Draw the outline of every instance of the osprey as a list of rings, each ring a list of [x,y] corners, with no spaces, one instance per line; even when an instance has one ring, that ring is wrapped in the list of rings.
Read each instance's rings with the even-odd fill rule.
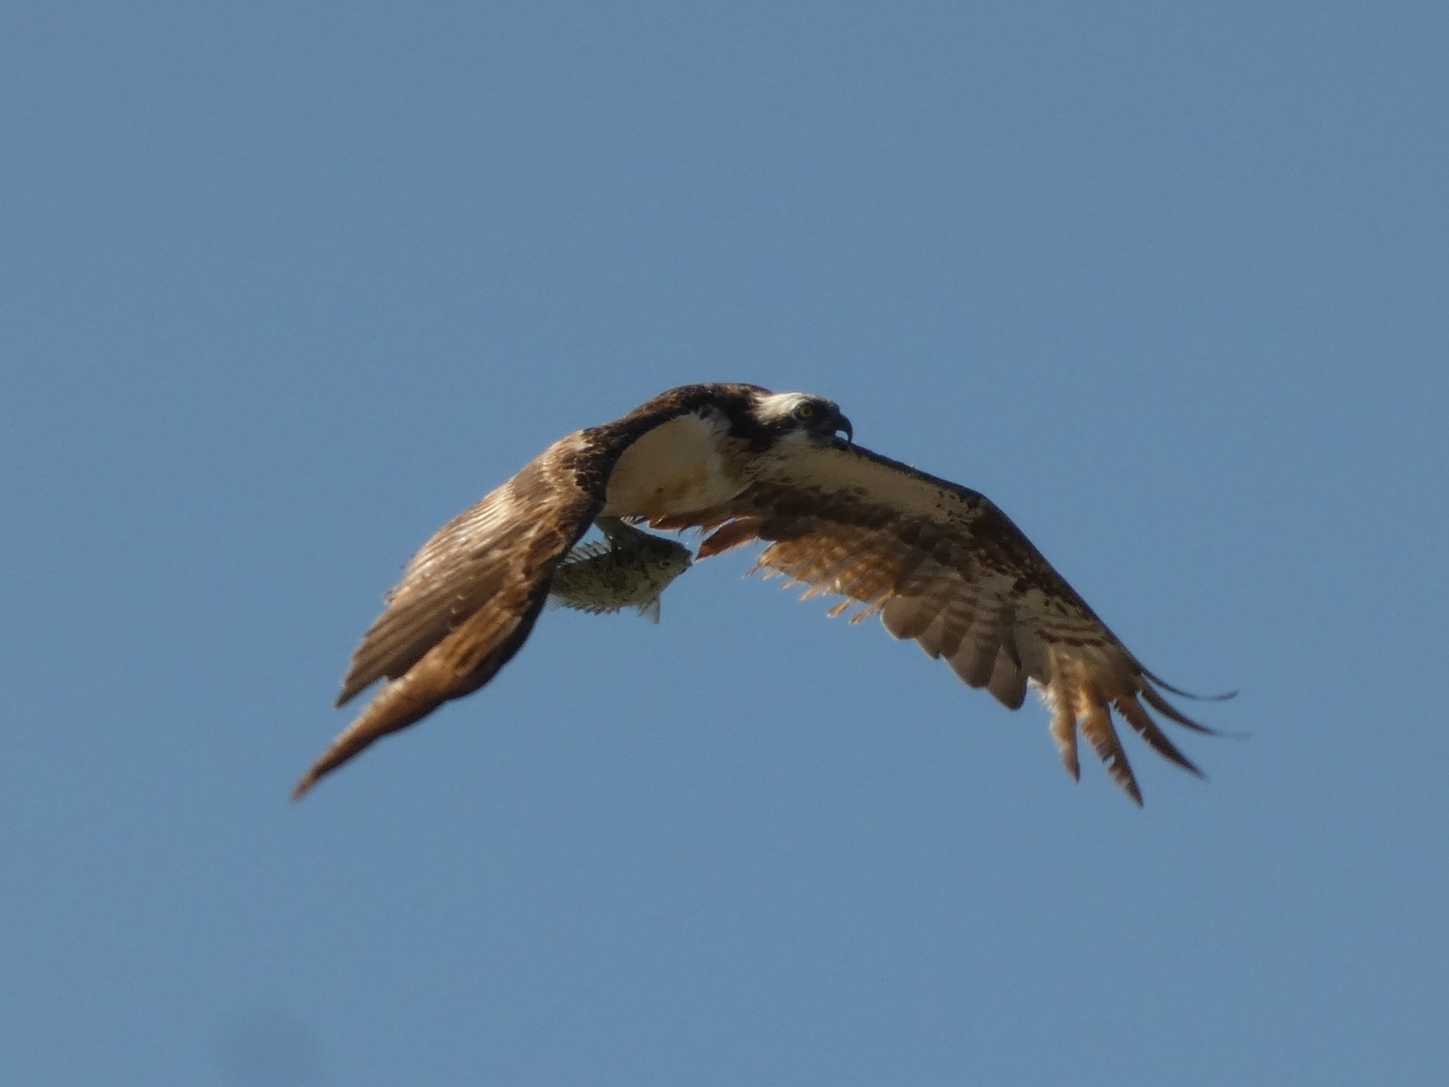
[[[1112,722],[1112,709],[1160,755],[1201,777],[1141,704],[1190,730],[1213,732],[1170,705],[1159,689],[1190,697],[1145,668],[1010,520],[983,495],[854,445],[851,423],[830,400],[801,393],[776,393],[750,384],[697,384],[668,390],[614,422],[578,431],[555,442],[506,482],[443,527],[414,556],[354,655],[336,704],[342,706],[378,679],[389,681],[295,786],[294,798],[380,737],[414,724],[442,704],[480,689],[522,648],[572,550],[597,518],[607,527],[624,519],[662,529],[709,531],[697,554],[702,559],[756,540],[768,542],[756,567],[806,585],[805,599],[826,593],[845,597],[829,614],[860,605],[851,622],[876,614],[897,639],[914,639],[931,658],[943,658],[967,685],[986,688],[1009,709],[1021,707],[1029,682],[1039,688],[1050,711],[1050,732],[1070,776],[1078,779],[1077,731],[1085,735],[1119,786],[1140,806],[1143,797]]]

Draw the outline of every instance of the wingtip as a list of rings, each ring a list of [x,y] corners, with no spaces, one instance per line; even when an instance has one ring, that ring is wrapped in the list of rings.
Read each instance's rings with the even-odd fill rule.
[[[1069,778],[1075,783],[1079,783],[1081,774],[1080,765],[1075,742],[1076,738],[1074,730],[1064,740],[1058,739],[1058,751],[1063,768]]]
[[[1132,768],[1125,760],[1125,754],[1121,762],[1105,764],[1111,778],[1139,809],[1145,806],[1142,792]]]
[[[1201,694],[1185,690],[1170,683],[1152,671],[1143,668],[1142,674],[1163,689],[1179,696],[1196,701],[1206,701],[1215,702],[1232,700],[1240,694],[1239,689],[1209,694]]]
[[[307,794],[318,779],[318,775],[313,771],[308,771],[294,786],[290,794],[290,799],[293,804],[298,802]]]
[[[1181,763],[1177,763],[1183,770],[1201,780],[1206,781],[1208,777],[1203,770],[1195,763],[1191,760],[1185,758]]]
[[[349,702],[359,693],[360,688],[351,682],[350,677],[344,680],[334,701],[334,708],[341,708]]]

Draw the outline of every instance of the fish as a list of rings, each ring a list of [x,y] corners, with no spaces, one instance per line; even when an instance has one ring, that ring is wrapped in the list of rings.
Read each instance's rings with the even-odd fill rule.
[[[607,539],[576,546],[556,567],[550,589],[550,604],[596,614],[612,613],[635,606],[641,616],[656,624],[660,619],[660,599],[664,590],[692,564],[692,550],[676,541],[639,530],[616,518],[602,517],[595,522]]]

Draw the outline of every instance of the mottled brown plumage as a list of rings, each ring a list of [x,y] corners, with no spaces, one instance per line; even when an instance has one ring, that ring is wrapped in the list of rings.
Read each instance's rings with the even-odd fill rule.
[[[388,680],[363,713],[347,727],[293,788],[294,800],[306,793],[319,779],[385,735],[415,723],[443,703],[470,693],[487,683],[525,642],[546,600],[554,570],[607,506],[610,478],[621,457],[637,440],[671,421],[706,410],[719,417],[721,430],[750,432],[746,409],[759,389],[744,385],[699,385],[669,390],[613,423],[577,432],[557,441],[501,486],[437,531],[405,568],[401,581],[387,597],[385,609],[356,650],[336,704],[340,707],[377,680]],[[627,512],[645,514],[671,508],[667,502],[642,502]]]
[[[1007,516],[981,494],[853,445],[820,445],[769,461],[750,487],[731,501],[692,517],[654,520],[654,527],[713,529],[697,552],[700,559],[755,540],[769,542],[756,567],[806,585],[805,599],[832,593],[846,598],[831,611],[832,617],[857,606],[852,623],[878,614],[893,637],[915,640],[930,657],[944,659],[965,684],[987,688],[1009,710],[1021,707],[1028,682],[1038,685],[1052,713],[1051,732],[1070,776],[1079,777],[1075,738],[1079,726],[1117,783],[1140,805],[1143,796],[1107,712],[1114,707],[1156,752],[1200,777],[1202,772],[1175,747],[1137,701],[1139,695],[1175,722],[1200,732],[1211,731],[1172,708],[1153,685],[1162,681],[1147,671]]]
[[[967,685],[986,688],[1009,709],[1021,706],[1029,682],[1039,686],[1050,711],[1050,731],[1070,775],[1078,777],[1077,732],[1084,734],[1119,785],[1140,805],[1141,792],[1110,718],[1114,710],[1159,754],[1194,773],[1199,772],[1150,718],[1139,699],[1181,726],[1210,732],[1169,705],[1158,688],[1176,691],[1144,668],[1011,521],[984,496],[836,438],[851,426],[832,402],[797,394],[775,394],[751,385],[695,385],[668,391],[618,421],[562,438],[476,506],[442,528],[408,565],[383,614],[365,636],[343,685],[339,706],[377,679],[391,680],[296,787],[295,796],[379,737],[412,724],[442,703],[480,688],[518,651],[540,612],[559,564],[597,517],[624,518],[666,529],[708,529],[700,559],[758,539],[768,544],[757,566],[805,585],[807,598],[826,593],[845,597],[830,614],[857,607],[852,623],[877,614],[894,637],[915,640],[930,657],[944,659]]]

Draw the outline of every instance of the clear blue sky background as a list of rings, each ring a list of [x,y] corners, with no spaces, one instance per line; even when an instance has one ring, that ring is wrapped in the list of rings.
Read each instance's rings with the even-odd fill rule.
[[[3,563],[0,1078],[14,1084],[1004,1084],[1443,1083],[1446,970],[1445,476],[1449,341],[1449,21],[1440,5],[793,4],[11,4],[0,19],[0,465]],[[985,491],[1003,506],[1147,662],[1182,685],[1244,691],[1202,715],[1251,739],[1183,739],[1212,780],[1196,782],[1130,742],[1148,805],[1135,810],[1091,763],[1075,787],[1062,774],[1037,703],[1013,715],[873,625],[851,630],[743,575],[748,556],[712,559],[668,592],[662,624],[552,612],[494,686],[377,748],[293,807],[287,788],[347,718],[329,708],[347,657],[410,553],[432,530],[566,431],[616,417],[666,386],[740,379],[837,398],[864,444]]]

